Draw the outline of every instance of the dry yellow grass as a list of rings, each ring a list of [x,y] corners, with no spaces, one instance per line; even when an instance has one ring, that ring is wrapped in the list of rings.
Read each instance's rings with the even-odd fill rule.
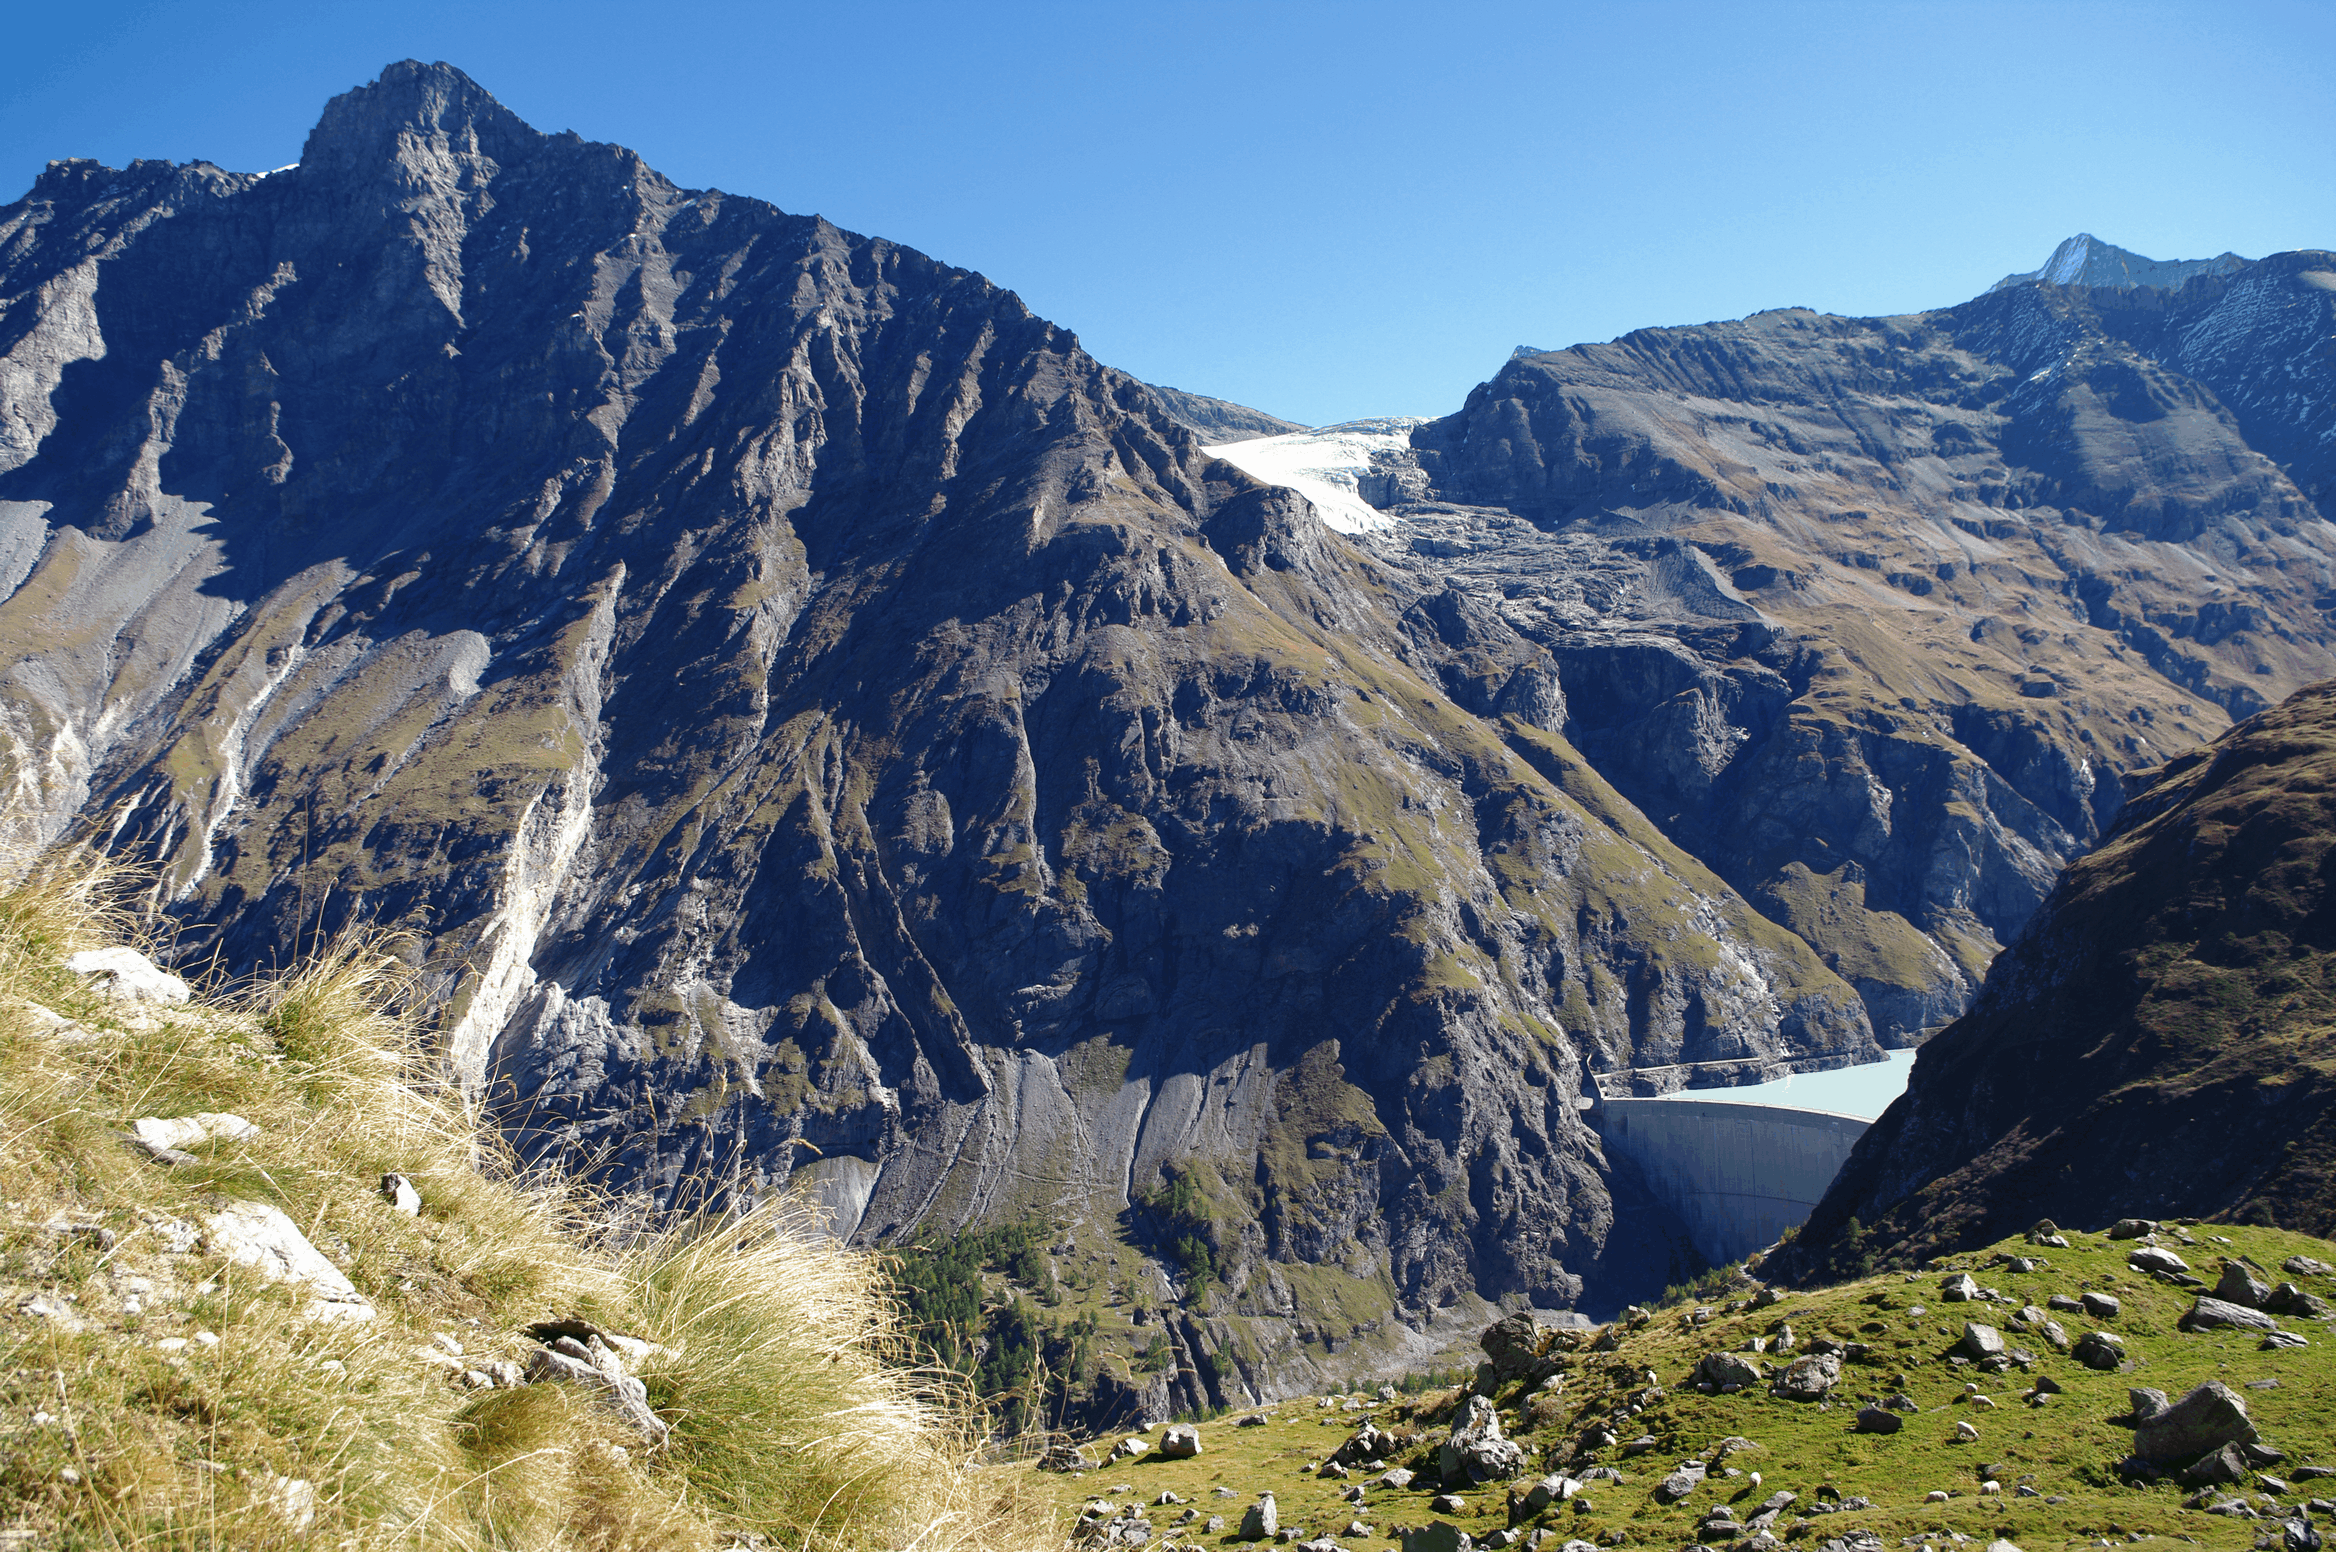
[[[887,1360],[893,1338],[878,1262],[827,1241],[782,1205],[640,1233],[634,1216],[558,1178],[524,1176],[438,1069],[397,1002],[407,981],[387,943],[345,940],[292,972],[169,1008],[107,1000],[62,965],[67,953],[129,939],[123,880],[88,855],[45,858],[0,892],[0,1526],[32,1533],[34,1546],[710,1549],[750,1532],[786,1547],[980,1549],[1036,1544],[1035,1519],[975,1470],[963,1411]],[[565,1384],[471,1389],[456,1370],[524,1356],[529,1323],[574,1317],[660,1345],[639,1371],[672,1439],[652,1450],[610,1408]],[[308,1295],[199,1248],[173,1253],[170,1234],[213,1213],[224,1198],[279,1207],[377,1308],[366,1324],[307,1320]],[[254,1136],[192,1144],[193,1163],[157,1164],[120,1135],[135,1118],[232,1111],[260,1128]],[[391,1170],[411,1178],[426,1202],[419,1216],[400,1215],[376,1189]],[[461,1347],[453,1367],[426,1353]]]

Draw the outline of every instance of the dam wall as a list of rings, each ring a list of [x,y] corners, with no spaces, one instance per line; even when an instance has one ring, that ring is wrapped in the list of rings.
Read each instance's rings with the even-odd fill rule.
[[[1808,1217],[1870,1121],[1853,1116],[1770,1105],[1696,1100],[1601,1099],[1585,1117],[1599,1134],[1607,1153],[1635,1163],[1652,1192],[1681,1216],[1698,1250],[1716,1266],[1734,1261],[1768,1245]]]

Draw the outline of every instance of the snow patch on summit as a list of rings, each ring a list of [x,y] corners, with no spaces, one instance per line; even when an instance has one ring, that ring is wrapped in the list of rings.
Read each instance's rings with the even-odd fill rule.
[[[1374,453],[1384,462],[1409,450],[1411,430],[1425,423],[1425,417],[1388,417],[1357,420],[1316,429],[1205,447],[1205,451],[1232,464],[1265,483],[1294,489],[1311,503],[1326,526],[1347,535],[1391,530],[1397,521],[1362,498],[1360,480],[1374,470]]]

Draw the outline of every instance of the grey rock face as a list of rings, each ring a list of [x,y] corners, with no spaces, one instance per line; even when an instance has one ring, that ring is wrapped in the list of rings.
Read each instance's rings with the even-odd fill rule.
[[[0,220],[0,345],[0,735],[41,839],[87,830],[157,865],[188,950],[246,966],[358,919],[410,931],[452,1060],[535,1158],[606,1159],[609,1184],[667,1204],[808,1185],[841,1233],[876,1242],[1076,1204],[1104,1223],[1179,1170],[1232,1182],[1217,1221],[1220,1304],[1174,1325],[1184,1362],[1121,1399],[1138,1416],[1276,1392],[1296,1302],[1277,1265],[1335,1262],[1372,1286],[1381,1319],[1467,1290],[1571,1307],[1587,1287],[1660,1277],[1660,1236],[1617,1235],[1612,1181],[1574,1106],[1586,1071],[1729,1060],[1762,1072],[1876,1052],[1853,989],[1660,832],[1548,731],[1563,694],[1546,648],[1496,619],[1439,630],[1441,584],[1326,529],[1303,501],[1212,460],[1161,400],[976,274],[746,198],[675,187],[624,149],[535,132],[456,70],[408,63],[329,105],[295,168],[260,179],[204,166],[56,164]]]

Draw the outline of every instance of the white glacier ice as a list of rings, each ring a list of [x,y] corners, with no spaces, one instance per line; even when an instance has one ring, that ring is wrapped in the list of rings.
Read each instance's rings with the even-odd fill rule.
[[[1326,427],[1206,447],[1206,451],[1231,463],[1263,482],[1296,490],[1310,501],[1327,527],[1350,534],[1383,530],[1395,527],[1395,519],[1361,499],[1358,480],[1373,469],[1373,452],[1388,453],[1408,447],[1411,430],[1424,422],[1425,417],[1388,417],[1357,420]]]

